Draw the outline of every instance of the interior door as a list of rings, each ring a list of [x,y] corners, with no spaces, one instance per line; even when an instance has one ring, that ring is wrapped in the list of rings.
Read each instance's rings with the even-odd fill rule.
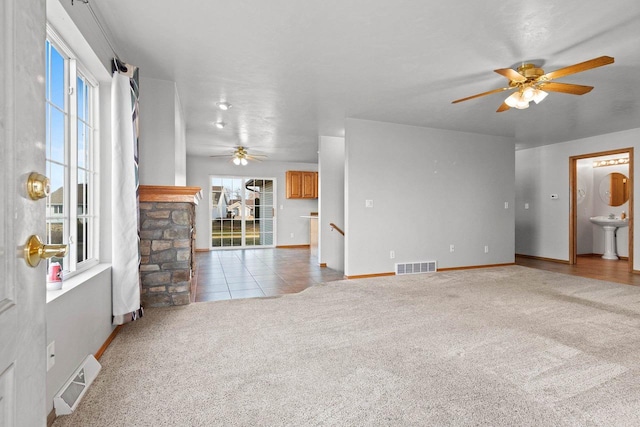
[[[40,0],[5,0],[0,5],[0,73],[2,84],[0,88],[0,192],[0,294],[0,426],[46,426],[46,362],[45,311],[46,291],[44,262],[37,268],[28,267],[24,259],[24,246],[31,234],[45,235],[45,200],[35,201],[26,195],[26,179],[32,171],[43,173],[45,165],[44,159],[45,135],[44,78],[45,2]]]

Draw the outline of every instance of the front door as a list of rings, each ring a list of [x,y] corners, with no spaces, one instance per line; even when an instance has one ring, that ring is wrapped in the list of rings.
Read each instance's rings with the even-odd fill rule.
[[[0,4],[0,75],[2,83],[0,87],[0,281],[0,426],[46,426],[46,363],[45,310],[46,292],[44,262],[37,268],[28,267],[24,259],[23,248],[31,234],[45,235],[45,200],[33,201],[26,194],[26,182],[30,172],[44,173],[45,163],[44,51],[45,41],[45,2],[40,0],[6,0]]]

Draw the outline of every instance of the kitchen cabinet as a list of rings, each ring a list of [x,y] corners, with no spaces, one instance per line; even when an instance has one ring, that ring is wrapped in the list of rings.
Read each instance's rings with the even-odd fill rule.
[[[313,171],[286,171],[286,198],[292,198],[309,199],[318,197],[318,173]]]

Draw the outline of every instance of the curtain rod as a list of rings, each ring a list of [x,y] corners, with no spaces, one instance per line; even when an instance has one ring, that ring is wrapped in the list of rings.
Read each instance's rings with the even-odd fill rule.
[[[103,36],[110,48],[116,59],[121,63],[123,63],[120,58],[116,51],[99,19],[88,0],[77,0],[86,5],[87,5],[90,12],[92,16]],[[74,0],[71,0],[71,5],[74,6]]]

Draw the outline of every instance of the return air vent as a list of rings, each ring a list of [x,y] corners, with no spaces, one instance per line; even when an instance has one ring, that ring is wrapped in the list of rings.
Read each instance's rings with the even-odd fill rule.
[[[404,263],[395,263],[395,271],[396,275],[425,273],[434,272],[438,271],[436,261],[422,261],[424,262]]]
[[[89,355],[71,377],[54,398],[54,405],[57,416],[71,414],[76,408],[80,400],[100,371],[101,367],[93,355]]]

